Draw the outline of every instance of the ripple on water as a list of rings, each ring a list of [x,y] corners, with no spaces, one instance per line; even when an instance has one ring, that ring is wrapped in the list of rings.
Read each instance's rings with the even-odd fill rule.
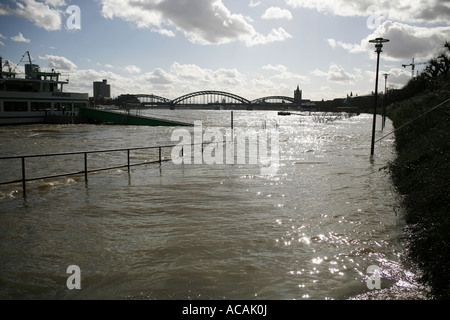
[[[130,172],[119,170],[90,174],[87,184],[82,177],[30,182],[27,200],[22,199],[18,186],[2,187],[0,197],[0,230],[3,248],[1,252],[2,280],[15,290],[0,293],[1,298],[21,297],[157,299],[371,299],[379,297],[423,298],[414,276],[402,262],[402,224],[395,210],[398,204],[387,173],[378,170],[392,158],[392,141],[377,146],[377,155],[371,162],[367,153],[370,136],[371,116],[363,115],[329,124],[315,123],[310,116],[278,118],[276,112],[242,112],[234,113],[236,126],[257,128],[272,125],[280,130],[280,164],[277,174],[262,177],[259,165],[178,165],[168,162],[132,168]],[[34,126],[6,128],[0,132],[3,153],[12,154],[66,151],[169,144],[173,128],[100,126],[83,125],[79,126]],[[166,116],[181,115],[187,119],[201,119],[210,126],[229,126],[230,112],[160,110]],[[72,264],[80,265],[83,277],[84,290],[69,293],[65,290],[66,268]],[[60,169],[79,170],[79,159],[65,159],[43,166],[30,162],[30,173],[39,174],[38,170],[52,170],[54,164]],[[382,288],[375,293],[367,288],[367,268],[372,265],[380,267]],[[93,165],[112,165],[125,159],[118,155],[89,158]],[[17,164],[8,164],[8,170],[0,169],[0,176],[8,178],[22,174]],[[145,161],[147,154],[137,152],[135,161]]]

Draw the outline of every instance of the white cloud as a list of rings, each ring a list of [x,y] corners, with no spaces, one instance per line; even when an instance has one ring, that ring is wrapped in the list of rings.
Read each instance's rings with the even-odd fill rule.
[[[163,28],[157,28],[155,27],[150,29],[152,30],[150,31],[158,33],[165,36],[171,37],[175,37],[175,33],[173,31]]]
[[[382,0],[378,1],[368,0],[352,1],[354,0],[286,0],[286,3],[293,8],[301,8],[314,9],[320,12],[333,14],[341,16],[358,16],[369,17],[375,13],[368,9],[375,4],[379,9],[377,15],[381,15],[385,18],[407,22],[417,22],[440,23],[449,24],[450,18],[450,4],[448,1],[436,0],[388,0],[390,1]]]
[[[69,71],[75,71],[78,67],[72,62],[66,58],[61,56],[47,55],[42,57],[40,55],[39,58],[43,60],[48,60],[48,67],[56,70]]]
[[[213,76],[213,71],[208,69],[204,69],[196,65],[192,64],[186,64],[182,65],[177,62],[174,62],[171,67],[170,70],[172,73],[181,79],[185,80],[194,81],[200,83],[212,83],[214,79]]]
[[[213,73],[213,76],[217,83],[222,84],[226,86],[244,86],[246,85],[246,81],[243,75],[236,69],[226,69],[222,68],[217,70]]]
[[[136,73],[140,73],[141,71],[141,69],[134,65],[129,65],[124,68],[126,72],[130,73],[131,74]]]
[[[67,5],[65,0],[45,0],[44,3],[50,6],[57,7],[65,6]]]
[[[316,69],[311,72],[310,73],[315,76],[322,77],[327,77],[328,75],[328,73],[323,71],[319,69]]]
[[[279,29],[272,29],[272,31],[266,36],[264,36],[258,33],[256,33],[251,37],[246,39],[247,46],[251,46],[265,44],[275,42],[284,41],[290,38],[292,38],[292,36],[281,27],[277,28]]]
[[[332,65],[329,70],[328,75],[328,80],[330,81],[339,82],[343,81],[346,82],[355,80],[355,76],[351,74],[346,72],[343,68],[339,67],[336,65]]]
[[[19,32],[19,34],[17,36],[11,37],[11,41],[12,40],[16,42],[20,42],[29,43],[32,41],[29,39],[25,38],[21,32]]]
[[[290,72],[283,72],[278,75],[275,76],[274,79],[278,79],[279,80],[288,82],[292,83],[301,84],[306,84],[310,82],[310,80],[308,77],[297,74]]]
[[[243,73],[237,69],[220,68],[213,70],[193,64],[181,64],[175,61],[168,70],[157,68],[150,72],[136,74],[126,73],[123,68],[107,69],[107,65],[87,70],[74,69],[70,71],[70,84],[66,87],[66,91],[85,92],[92,94],[92,82],[107,79],[110,84],[113,96],[127,93],[132,94],[154,94],[172,99],[187,93],[202,90],[216,90],[234,93],[250,100],[271,95],[282,95],[293,97],[293,92],[298,83],[305,83],[309,81],[306,77],[292,73],[280,66],[276,66],[275,74],[267,75],[256,73]]]
[[[306,84],[310,82],[310,81],[309,77],[308,77],[290,72],[286,66],[282,65],[275,65],[269,64],[263,66],[262,69],[277,72],[276,74],[271,76],[271,78],[277,80],[277,82],[295,83],[297,84],[301,83],[302,84]]]
[[[391,40],[383,45],[383,59],[392,60],[396,60],[409,59],[413,57],[424,59],[433,57],[437,51],[441,49],[444,42],[450,38],[450,27],[438,27],[430,28],[414,26],[397,22],[387,21],[382,24],[371,34],[365,38],[358,44],[345,43],[334,39],[326,39],[332,48],[340,47],[351,53],[368,52],[374,57],[374,45],[368,41],[380,37]]]
[[[388,74],[387,83],[388,87],[392,85],[397,86],[397,87],[402,86],[406,83],[411,79],[411,69],[399,68],[392,68],[385,72],[381,70],[380,75],[387,73]],[[382,80],[383,82],[383,86],[382,86],[384,89],[384,76]],[[373,72],[373,77],[375,76],[374,73],[376,72]]]
[[[254,0],[250,0],[249,7],[256,7],[260,5],[261,3],[261,1],[254,2]]]
[[[52,0],[54,1],[46,1],[45,3],[39,2],[32,0],[22,0],[15,2],[17,8],[12,8],[4,4],[0,4],[0,15],[15,15],[22,18],[32,21],[35,25],[49,31],[57,30],[61,29],[62,21],[61,17],[62,13],[59,9],[51,8],[49,7],[53,5],[53,7],[62,5],[65,1]]]
[[[137,1],[131,0],[101,0],[103,17],[111,19],[118,18],[134,23],[139,28],[145,28],[163,35],[174,36],[176,31],[182,32],[191,42],[201,44],[223,44],[235,41],[243,41],[249,46],[284,40],[290,37],[283,29],[274,29],[266,36],[259,34],[248,21],[249,19],[240,14],[231,13],[221,0],[198,0],[194,1],[160,0]]]
[[[344,70],[344,68],[337,66],[339,65],[332,64],[327,72],[317,69],[311,72],[312,75],[320,77],[326,77],[328,81],[332,82],[341,83],[353,83],[357,78],[357,76],[353,74],[349,73]],[[357,74],[361,71],[355,70]]]
[[[369,44],[368,41],[374,38],[381,37],[391,40],[383,46],[383,51],[387,57],[394,59],[403,59],[415,57],[418,58],[430,58],[436,54],[437,50],[441,49],[444,42],[450,38],[450,27],[438,27],[430,28],[413,26],[397,22],[386,21],[371,35],[362,41],[360,45],[368,46],[373,52],[373,44]]]
[[[262,16],[263,19],[285,19],[290,20],[293,18],[291,13],[289,10],[278,8],[280,7],[269,7]]]
[[[102,0],[102,14],[107,18],[113,18],[117,17],[135,23],[138,28],[146,28],[168,35],[173,35],[173,32],[163,26],[174,28],[183,32],[193,42],[205,44],[217,44],[224,43],[238,39],[243,36],[251,34],[254,32],[253,28],[246,22],[243,16],[231,13],[223,4],[220,0],[203,0],[176,2],[173,0],[150,0],[146,2],[110,0]]]
[[[274,65],[276,66],[269,64],[262,67],[265,70],[270,70],[274,71],[283,72],[287,71],[287,67],[286,67],[283,65]]]
[[[221,68],[214,70],[201,68],[200,66],[192,64],[179,64],[178,62],[174,62],[170,69],[171,74],[176,78],[176,82],[179,86],[183,87],[185,91],[197,90],[193,88],[203,88],[206,90],[217,90],[234,92],[240,88],[247,86],[247,78],[236,69],[229,69]]]
[[[346,50],[351,53],[355,53],[364,52],[366,51],[366,48],[364,48],[359,44],[355,44],[345,43],[341,41],[337,41],[334,39],[327,39],[327,41],[332,48],[340,47]]]
[[[101,2],[102,8],[101,13],[106,18],[112,19],[116,17],[135,23],[138,28],[160,27],[163,22],[163,14],[156,9],[156,7],[159,1],[154,1],[150,0],[145,3],[131,3],[131,1],[115,0],[102,0]]]
[[[148,82],[154,85],[170,85],[176,82],[176,78],[174,76],[159,68],[156,68],[153,72],[143,75],[143,79],[144,79]]]

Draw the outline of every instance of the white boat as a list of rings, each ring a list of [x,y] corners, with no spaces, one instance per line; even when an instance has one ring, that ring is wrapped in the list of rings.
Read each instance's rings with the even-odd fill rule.
[[[17,124],[25,124],[44,123],[48,117],[76,116],[80,107],[87,107],[89,103],[89,97],[88,93],[63,92],[63,87],[70,82],[60,80],[61,74],[54,71],[50,72],[41,72],[38,65],[32,64],[29,52],[27,51],[22,58],[28,57],[28,64],[25,64],[25,78],[19,78],[6,60],[5,66],[9,68],[5,72],[2,58],[0,56],[0,64],[1,68],[0,77],[0,125]]]

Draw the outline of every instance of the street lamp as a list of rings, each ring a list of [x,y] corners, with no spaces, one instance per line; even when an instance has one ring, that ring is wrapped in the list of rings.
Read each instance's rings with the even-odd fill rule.
[[[385,87],[383,99],[382,119],[382,130],[384,130],[386,119],[386,100],[385,102],[387,95],[387,78],[389,74],[385,73],[386,74],[383,74],[385,78]]]
[[[383,43],[387,42],[390,40],[381,38],[377,38],[369,41],[371,43],[375,43],[375,45],[377,56],[377,67],[376,72],[375,93],[375,100],[374,109],[373,122],[372,133],[371,152],[371,156],[375,155],[374,154],[375,135],[376,123],[376,115],[378,99],[378,84],[379,62],[379,58],[380,54],[382,51]]]

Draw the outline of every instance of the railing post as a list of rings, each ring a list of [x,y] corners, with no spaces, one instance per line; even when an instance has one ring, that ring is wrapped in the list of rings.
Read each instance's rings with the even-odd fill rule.
[[[23,196],[26,197],[26,180],[25,163],[25,157],[21,157],[22,167],[22,184],[23,192]]]
[[[231,113],[231,129],[234,129],[234,115],[232,110]]]
[[[127,166],[129,172],[130,170],[130,149],[127,149]]]
[[[87,183],[88,179],[87,163],[87,152],[84,152],[84,170],[85,180]]]

